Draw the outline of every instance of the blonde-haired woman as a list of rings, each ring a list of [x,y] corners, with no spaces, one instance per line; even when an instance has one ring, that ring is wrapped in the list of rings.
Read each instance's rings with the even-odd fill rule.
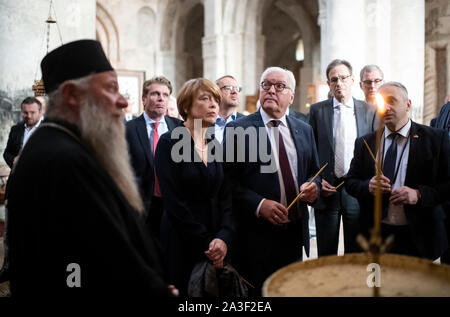
[[[211,145],[206,134],[207,128],[213,126],[217,117],[221,96],[219,88],[209,80],[203,78],[191,79],[184,84],[177,98],[179,112],[185,121],[177,128],[172,131],[161,136],[156,151],[156,172],[164,200],[164,211],[161,227],[161,243],[165,257],[168,274],[168,280],[180,290],[181,295],[187,295],[188,284],[193,267],[197,262],[210,260],[216,268],[222,268],[225,257],[228,253],[233,231],[231,200],[231,192],[223,172],[222,163],[209,159],[207,155],[213,155],[215,151],[207,150]]]

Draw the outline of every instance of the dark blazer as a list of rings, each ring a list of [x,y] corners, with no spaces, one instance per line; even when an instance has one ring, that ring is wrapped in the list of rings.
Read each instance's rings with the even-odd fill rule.
[[[182,295],[186,295],[188,282],[195,263],[209,260],[203,252],[209,249],[209,244],[214,238],[219,238],[227,244],[228,252],[231,252],[231,243],[233,230],[232,213],[231,189],[222,169],[222,163],[217,161],[209,162],[206,167],[200,157],[194,149],[194,144],[188,130],[180,123],[180,128],[165,134],[159,140],[156,152],[156,170],[161,189],[164,202],[164,211],[161,223],[161,243],[165,258],[169,281],[179,289]],[[187,147],[181,149],[182,155],[186,149],[188,159],[177,163],[172,156],[172,149],[180,141],[187,141]],[[184,136],[177,133],[184,130]]]
[[[306,203],[297,204],[301,218],[284,226],[275,226],[262,217],[256,217],[256,211],[258,206],[263,198],[280,202],[280,186],[277,172],[269,173],[262,173],[260,167],[270,163],[264,163],[260,156],[261,137],[265,138],[268,146],[268,150],[264,149],[264,153],[273,154],[260,112],[258,111],[228,124],[225,132],[224,155],[231,150],[234,154],[234,161],[225,163],[225,172],[232,177],[233,191],[233,211],[236,223],[236,231],[235,256],[233,253],[233,262],[246,279],[258,288],[271,273],[280,268],[301,258],[302,252],[301,244],[305,246],[305,250],[309,255],[309,247],[308,212]],[[297,119],[287,116],[286,117],[296,148],[298,157],[298,182],[299,186],[313,176],[318,170],[318,160],[313,133],[309,125]],[[227,145],[231,147],[231,138],[233,138],[230,128],[236,127],[260,129],[265,133],[261,136],[257,133],[259,141],[250,143],[247,134],[243,148],[237,145],[238,141],[235,135],[233,149],[227,149]],[[237,162],[236,152],[242,150],[245,154],[245,162]],[[255,146],[251,153],[257,152],[256,162],[249,162],[250,146]],[[319,177],[316,181],[319,189],[321,188]]]
[[[132,167],[133,167],[139,189],[147,212],[149,210],[154,191],[154,156],[151,148],[146,126],[146,122],[143,114],[137,118],[126,122],[126,134]],[[182,120],[164,115],[164,118],[170,131],[179,124]]]
[[[405,205],[404,208],[409,227],[412,234],[412,238],[422,257],[434,259],[440,256],[447,246],[443,221],[444,216],[440,204],[446,201],[450,192],[450,162],[449,153],[450,149],[449,138],[443,130],[432,128],[412,122],[410,134],[410,147],[405,182],[405,186],[420,190],[421,198],[417,205]],[[369,191],[369,181],[375,174],[374,162],[364,144],[363,139],[368,143],[373,153],[376,153],[376,131],[355,141],[354,155],[345,185],[348,192],[359,200],[361,211],[361,231],[367,236],[374,223],[373,216],[374,200]]]
[[[245,117],[245,115],[241,113],[237,112],[236,119],[238,119],[242,117]]]
[[[319,158],[320,166],[328,162],[328,165],[322,173],[323,178],[332,185],[336,186],[337,180],[334,173],[334,149],[333,126],[334,117],[333,100],[332,98],[312,105],[310,109],[310,114],[309,123],[313,129]],[[376,113],[376,109],[371,105],[363,101],[359,100],[353,98],[356,116],[357,132],[357,136],[359,137],[373,131],[374,120]],[[314,207],[320,209],[334,208],[338,206],[338,195],[332,195],[328,197],[320,197]]]
[[[436,119],[434,127],[446,130],[450,138],[450,102],[447,102],[442,108],[439,115]]]
[[[3,156],[6,162],[11,169],[12,167],[14,158],[20,153],[21,148],[23,140],[25,128],[25,125],[23,121],[21,121],[15,125],[11,127],[7,143]]]

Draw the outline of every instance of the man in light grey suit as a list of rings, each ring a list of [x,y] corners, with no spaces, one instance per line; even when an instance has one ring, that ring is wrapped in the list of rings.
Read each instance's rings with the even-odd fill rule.
[[[320,165],[328,164],[322,175],[322,190],[321,195],[314,207],[318,252],[318,256],[337,255],[340,220],[341,214],[344,227],[344,247],[346,253],[360,251],[356,241],[356,236],[359,231],[359,206],[357,200],[349,195],[343,186],[336,190],[337,185],[344,181],[350,166],[350,162],[353,156],[354,142],[356,138],[373,131],[373,123],[375,116],[375,107],[365,102],[352,98],[351,92],[354,79],[350,63],[344,60],[335,59],[329,64],[326,71],[327,81],[333,98],[311,105],[309,122],[313,129],[319,157]]]

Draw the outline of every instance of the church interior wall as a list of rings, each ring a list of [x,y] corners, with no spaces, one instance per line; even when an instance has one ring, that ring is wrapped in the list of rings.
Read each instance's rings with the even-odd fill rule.
[[[142,0],[128,1],[106,0],[57,0],[54,5],[64,42],[82,38],[97,38],[102,44],[115,69],[137,73],[140,80],[162,74],[172,81],[175,95],[185,80],[195,76],[203,76],[213,80],[225,74],[233,74],[244,89],[241,98],[241,111],[245,110],[246,102],[255,103],[259,88],[260,75],[266,66],[284,66],[293,70],[297,77],[296,98],[293,108],[308,113],[306,105],[316,102],[324,96],[318,92],[327,90],[325,74],[326,65],[334,58],[348,59],[354,67],[355,81],[353,92],[356,98],[362,99],[363,95],[359,88],[359,70],[366,64],[377,64],[384,70],[386,80],[397,80],[405,83],[410,91],[414,106],[413,119],[426,123],[439,112],[444,93],[450,92],[450,5],[447,0],[338,0]],[[1,15],[0,34],[1,43],[0,58],[2,77],[0,84],[0,151],[4,150],[10,127],[20,119],[20,102],[26,95],[32,95],[31,84],[40,76],[38,64],[45,54],[43,43],[46,32],[45,20],[48,15],[49,0],[0,0]],[[304,44],[304,60],[299,64],[295,59],[294,43],[301,38]],[[51,25],[50,50],[60,44],[57,28]],[[283,28],[277,39],[276,30],[268,30],[278,24]],[[270,10],[280,12],[278,16],[272,16]]]

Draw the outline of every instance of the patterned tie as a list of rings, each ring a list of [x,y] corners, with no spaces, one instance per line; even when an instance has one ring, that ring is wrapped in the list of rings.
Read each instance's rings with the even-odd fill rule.
[[[274,130],[275,136],[278,135],[279,163],[283,181],[284,185],[285,192],[287,205],[289,206],[296,197],[297,194],[294,180],[289,162],[285,146],[282,135],[279,130],[280,120],[271,120],[272,126],[277,129]],[[292,221],[296,220],[299,216],[297,212],[296,213],[297,208],[292,208],[289,213],[289,219]]]
[[[159,127],[160,122],[154,122],[152,123],[153,133],[153,143],[152,148],[154,157],[155,159],[155,153],[158,141],[159,141],[158,127]],[[157,178],[156,171],[154,171],[155,177],[154,195],[158,197],[161,197],[161,193],[159,183]]]
[[[392,141],[386,153],[383,165],[383,173],[386,177],[390,179],[391,183],[391,186],[393,186],[395,169],[397,154],[397,143],[398,133],[391,133],[389,137],[393,140]]]
[[[345,174],[345,123],[343,111],[344,106],[339,104],[338,109],[339,109],[335,125],[335,164],[334,169],[336,177],[340,178],[344,176]]]

